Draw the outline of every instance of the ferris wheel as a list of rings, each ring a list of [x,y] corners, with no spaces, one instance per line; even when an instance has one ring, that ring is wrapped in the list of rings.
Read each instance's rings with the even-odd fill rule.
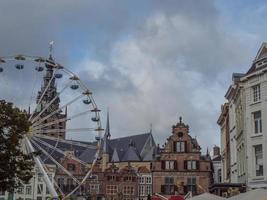
[[[50,54],[49,58],[37,56],[15,55],[17,56],[0,57],[0,88],[1,94],[0,98],[13,103],[18,107],[28,112],[28,119],[31,124],[30,128],[21,142],[21,146],[27,155],[36,152],[40,152],[34,158],[36,166],[41,174],[51,196],[56,199],[61,195],[64,199],[70,196],[79,190],[86,182],[86,181],[92,174],[93,169],[100,158],[101,138],[102,131],[99,110],[92,95],[92,92],[80,78],[69,69],[55,61]],[[46,163],[52,164],[64,174],[74,181],[74,187],[66,192],[58,185],[56,180],[48,176],[48,169]],[[65,158],[69,159],[83,166],[83,174],[78,178],[74,177],[73,173],[59,161]],[[79,148],[80,152],[90,151],[90,161],[82,159],[79,152],[69,153],[62,146],[72,147],[75,143]]]

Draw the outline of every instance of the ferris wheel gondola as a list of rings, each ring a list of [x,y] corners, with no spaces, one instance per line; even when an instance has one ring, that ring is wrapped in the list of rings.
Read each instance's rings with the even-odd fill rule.
[[[34,156],[34,160],[39,171],[43,174],[43,178],[52,197],[56,198],[60,195],[64,195],[63,199],[68,197],[75,193],[85,182],[92,174],[93,169],[100,158],[101,134],[102,130],[100,118],[100,111],[97,106],[93,97],[90,89],[81,81],[79,77],[66,67],[54,61],[51,56],[48,58],[37,56],[15,55],[17,56],[0,57],[0,81],[2,75],[2,81],[7,80],[9,85],[16,86],[14,88],[15,92],[6,93],[0,97],[8,101],[14,100],[14,104],[25,110],[28,110],[29,118],[31,125],[29,130],[21,142],[25,152],[31,154],[36,151],[41,152],[40,156]],[[87,142],[81,143],[83,150],[92,149],[94,153],[91,163],[86,162],[74,154],[68,154],[59,147],[59,143],[70,144],[70,140],[65,139],[73,133],[86,134]],[[75,182],[75,187],[70,191],[64,193],[56,181],[51,181],[47,174],[48,173],[46,165],[47,159],[51,162],[67,176]],[[58,159],[59,156],[73,160],[88,169],[79,180],[67,169],[62,165]],[[18,84],[17,73],[24,78],[22,82]],[[23,104],[23,100],[29,98],[30,104]],[[4,84],[1,85],[0,90],[5,91]],[[38,91],[36,91],[36,84],[40,86]],[[31,102],[34,96],[36,97],[35,102]],[[90,127],[82,127],[85,125],[90,125]],[[11,68],[12,64],[15,68]]]

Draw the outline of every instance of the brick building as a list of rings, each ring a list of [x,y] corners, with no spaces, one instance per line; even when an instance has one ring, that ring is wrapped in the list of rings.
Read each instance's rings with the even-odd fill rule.
[[[153,183],[158,183],[153,185],[153,193],[160,193],[167,196],[169,195],[173,195],[176,193],[183,195],[187,194],[190,190],[194,195],[209,191],[208,188],[212,182],[212,166],[211,159],[209,155],[201,155],[201,149],[196,139],[191,137],[189,134],[189,126],[184,124],[180,116],[180,121],[172,127],[172,135],[168,138],[166,143],[163,149],[161,149],[156,161],[154,161],[152,165],[153,179]]]
[[[151,197],[153,193],[152,192],[153,185],[152,178],[152,173],[150,169],[144,166],[142,166],[138,168],[138,199],[142,200],[146,200],[149,194]]]
[[[121,200],[119,199],[127,200],[131,200],[135,199],[138,195],[138,176],[136,172],[135,168],[129,165],[124,167],[120,169],[120,168],[116,167],[116,165],[112,165],[104,171],[104,180],[102,184],[104,190],[105,198],[105,199],[110,200]]]

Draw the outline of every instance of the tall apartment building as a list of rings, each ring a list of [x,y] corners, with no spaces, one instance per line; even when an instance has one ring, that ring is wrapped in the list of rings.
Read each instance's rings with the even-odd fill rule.
[[[227,113],[223,108],[217,124],[219,124],[224,133],[221,133],[222,154],[229,141],[230,153],[229,155],[230,165],[225,165],[226,170],[223,170],[223,177],[229,177],[227,173],[230,171],[233,179],[230,178],[230,182],[246,183],[249,188],[267,188],[267,161],[267,124],[265,122],[267,118],[267,44],[263,43],[258,52],[255,59],[247,73],[243,74],[233,74],[233,82],[229,88],[225,96],[228,101],[223,107],[227,107]],[[228,127],[226,127],[224,121],[222,119],[228,119]]]

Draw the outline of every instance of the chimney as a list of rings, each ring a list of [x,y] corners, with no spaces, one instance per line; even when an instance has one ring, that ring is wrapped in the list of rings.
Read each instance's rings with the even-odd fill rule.
[[[213,148],[213,157],[216,157],[220,155],[220,147],[219,147],[215,145]]]

